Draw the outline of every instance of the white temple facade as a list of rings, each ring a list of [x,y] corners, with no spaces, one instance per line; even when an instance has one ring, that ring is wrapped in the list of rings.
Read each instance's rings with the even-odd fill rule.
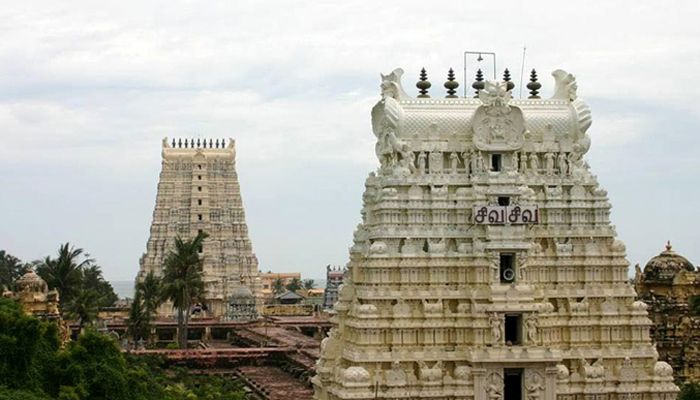
[[[329,338],[324,339],[313,382],[316,400],[356,399],[553,400],[674,399],[678,390],[673,382],[671,366],[660,361],[650,338],[646,304],[635,300],[635,290],[629,282],[626,250],[609,219],[611,204],[583,158],[592,143],[586,133],[592,122],[588,105],[577,96],[575,77],[561,70],[554,71],[555,89],[552,98],[512,99],[507,82],[486,81],[477,98],[410,98],[401,87],[401,68],[381,78],[382,97],[372,110],[372,124],[380,167],[366,179],[362,221],[355,231],[348,272],[335,306]]]
[[[200,231],[209,234],[201,250],[203,261],[203,277],[206,293],[203,305],[206,315],[218,317],[230,317],[230,299],[237,287],[243,285],[248,286],[257,302],[261,301],[258,261],[249,238],[236,167],[235,140],[191,139],[176,139],[169,143],[166,137],[162,147],[162,166],[147,251],[140,259],[140,271],[137,279],[142,279],[149,271],[154,271],[157,276],[161,276],[167,254],[174,249],[174,238],[179,235],[183,240],[193,239]],[[171,305],[166,304],[158,310],[161,315],[172,315]]]

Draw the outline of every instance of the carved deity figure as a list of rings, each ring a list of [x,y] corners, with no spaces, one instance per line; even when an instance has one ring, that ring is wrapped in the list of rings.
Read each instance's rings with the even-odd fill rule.
[[[502,400],[503,396],[503,383],[501,379],[496,373],[492,374],[489,380],[489,384],[486,388],[486,392],[489,400]]]
[[[514,171],[518,171],[519,169],[518,158],[518,154],[517,152],[513,152],[511,156],[511,170]]]
[[[470,172],[470,153],[468,152],[462,152],[461,155],[464,163],[465,171],[465,172],[468,176]]]
[[[554,173],[554,156],[551,152],[547,152],[544,157],[545,159],[545,169],[547,176],[552,176]]]
[[[459,156],[458,156],[457,152],[452,152],[450,156],[451,168],[451,172],[452,174],[456,174],[457,172],[459,160]]]
[[[418,173],[421,174],[425,174],[426,168],[426,162],[427,156],[425,152],[420,152],[418,155]]]
[[[485,164],[484,158],[481,152],[479,151],[477,154],[477,169],[478,173],[481,173],[486,171],[486,166],[485,168],[486,162]]]
[[[533,174],[535,175],[539,174],[539,163],[538,154],[533,152],[529,156],[530,168]]]
[[[429,159],[430,174],[437,174],[443,172],[443,153],[438,151],[430,152]]]
[[[526,321],[526,325],[527,337],[530,343],[535,344],[536,344],[537,340],[537,325],[538,321],[536,316],[532,315]]]
[[[470,165],[471,173],[472,175],[476,175],[479,171],[477,170],[479,169],[478,156],[476,152],[472,152],[470,155]]]
[[[406,372],[401,369],[400,361],[393,361],[392,365],[390,370],[386,372],[386,378],[387,386],[405,386],[407,382]]]
[[[566,154],[562,152],[558,154],[557,159],[559,173],[561,177],[565,177],[568,173],[568,169],[566,155]]]
[[[494,344],[499,344],[502,340],[503,323],[502,319],[498,315],[498,314],[494,312],[489,320],[489,324],[491,328],[492,338]]]
[[[541,396],[541,393],[545,388],[543,380],[539,373],[534,372],[530,375],[528,384],[526,385],[527,393],[527,400],[539,400]]]

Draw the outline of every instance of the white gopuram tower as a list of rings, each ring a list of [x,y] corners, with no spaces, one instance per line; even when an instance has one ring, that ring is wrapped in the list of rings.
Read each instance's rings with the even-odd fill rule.
[[[174,238],[179,235],[183,240],[194,238],[200,230],[209,234],[202,247],[203,267],[203,277],[206,293],[205,298],[206,314],[218,317],[229,317],[228,299],[240,285],[249,287],[254,298],[260,300],[260,283],[257,258],[253,252],[248,232],[236,168],[234,140],[192,139],[178,139],[168,143],[167,138],[163,140],[162,155],[162,166],[147,251],[140,259],[140,271],[137,279],[142,279],[150,270],[160,277],[167,254],[174,249]],[[158,312],[162,315],[172,315],[172,309],[167,303]]]
[[[335,305],[330,336],[324,340],[313,383],[316,399],[569,400],[675,399],[677,391],[669,364],[657,361],[658,354],[650,340],[647,305],[635,299],[635,292],[629,281],[626,251],[609,220],[611,204],[582,156],[589,150],[590,109],[577,95],[575,77],[561,70],[553,72],[557,84],[551,99],[537,97],[538,82],[528,85],[532,90],[530,99],[512,100],[508,82],[483,82],[477,99],[455,97],[456,82],[446,83],[448,98],[410,97],[401,89],[401,68],[382,78],[382,98],[372,110],[372,122],[380,168],[367,178],[361,224],[357,228],[350,254],[349,270]]]

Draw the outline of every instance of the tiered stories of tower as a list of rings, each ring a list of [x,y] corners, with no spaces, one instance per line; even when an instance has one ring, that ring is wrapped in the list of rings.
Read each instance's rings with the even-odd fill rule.
[[[152,270],[158,275],[162,274],[164,261],[169,251],[174,249],[175,236],[190,240],[201,231],[209,234],[202,247],[203,267],[203,277],[206,292],[204,304],[210,315],[221,317],[227,315],[228,299],[238,285],[243,284],[250,288],[255,298],[260,299],[260,281],[258,275],[258,262],[249,239],[235,161],[235,144],[233,140],[209,140],[179,139],[168,143],[167,138],[163,140],[162,157],[162,167],[147,250],[140,260],[139,280]],[[166,305],[160,312],[170,315],[171,311]]]
[[[609,220],[610,202],[583,158],[591,143],[586,131],[592,122],[587,104],[577,97],[575,77],[560,70],[553,72],[556,82],[553,98],[513,100],[507,82],[484,82],[477,98],[409,98],[401,88],[402,69],[382,77],[382,98],[371,112],[380,167],[366,179],[362,222],[355,232],[347,277],[340,291],[329,337],[324,340],[314,379],[315,399],[418,399],[532,400],[673,399],[677,391],[669,364],[660,361],[650,339],[646,304],[637,300],[629,281],[625,250]]]

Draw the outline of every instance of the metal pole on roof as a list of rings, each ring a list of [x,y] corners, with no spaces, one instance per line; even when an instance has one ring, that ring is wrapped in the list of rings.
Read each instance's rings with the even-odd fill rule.
[[[493,61],[493,78],[496,79],[496,53],[492,52],[472,51],[465,51],[464,54],[464,97],[467,98],[467,88],[472,86],[468,84],[467,75],[468,77],[467,70],[468,72],[467,63],[467,55],[478,55],[477,61],[482,61],[483,59],[482,55],[487,55],[492,57]]]

